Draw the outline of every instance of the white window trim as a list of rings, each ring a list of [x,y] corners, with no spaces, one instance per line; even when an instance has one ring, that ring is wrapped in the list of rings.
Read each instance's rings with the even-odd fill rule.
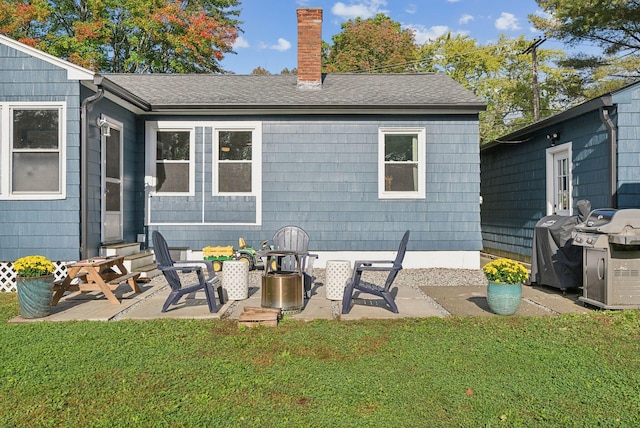
[[[256,121],[218,122],[192,121],[150,121],[145,123],[145,143],[146,147],[145,166],[145,224],[149,226],[199,226],[203,225],[236,227],[241,226],[262,226],[262,122]],[[253,130],[253,134],[252,173],[252,194],[243,194],[256,197],[255,222],[240,222],[236,223],[216,222],[157,222],[151,222],[151,208],[149,202],[149,196],[171,196],[166,193],[155,193],[155,176],[156,138],[155,131],[168,129],[191,130],[195,142],[195,131],[197,127],[210,128],[214,134],[220,129]],[[202,152],[197,155],[213,166],[212,158],[206,155],[207,143],[202,145]],[[204,218],[205,201],[203,197],[202,213]],[[172,194],[172,195],[186,197],[187,193]],[[202,169],[202,178],[204,179],[206,167]],[[227,192],[218,196],[231,196]],[[212,183],[215,189],[216,183]],[[195,169],[193,173],[195,178]],[[193,147],[195,151],[195,143]]]
[[[146,141],[147,151],[150,155],[147,159],[145,184],[148,188],[148,193],[152,195],[163,196],[195,196],[195,170],[196,166],[195,159],[195,127],[192,123],[163,121],[161,122],[146,122]],[[190,135],[189,162],[189,190],[186,192],[156,192],[157,180],[157,160],[156,156],[157,148],[157,131],[169,132],[174,131],[188,131]]]
[[[386,127],[384,128],[379,128],[378,139],[378,195],[379,199],[424,199],[426,196],[426,128],[394,128]],[[414,192],[393,192],[385,190],[385,135],[389,134],[417,134],[418,138],[418,176],[417,180],[418,190]]]
[[[569,205],[568,213],[562,214],[563,215],[573,216],[573,169],[572,142],[568,142],[566,143],[551,147],[546,149],[546,209],[547,215],[553,215],[555,212],[553,203],[555,198],[554,179],[554,155],[561,152],[567,152],[568,160],[569,160],[568,164],[569,172],[568,170],[569,193],[568,197]]]
[[[225,123],[216,123],[213,129],[213,143],[212,151],[213,155],[212,170],[212,192],[213,196],[257,196],[258,192],[261,192],[261,176],[262,178],[261,164],[258,160],[262,158],[261,153],[262,142],[261,139],[261,123],[257,122],[229,122]],[[242,161],[238,163],[251,163],[251,178],[252,176],[251,192],[219,192],[218,168],[221,162],[219,158],[219,142],[218,133],[221,131],[248,131],[252,132],[252,155],[250,161]]]
[[[66,139],[67,135],[66,126],[67,123],[66,114],[67,107],[66,102],[0,102],[0,200],[57,200],[66,199],[67,144]],[[13,128],[12,111],[20,108],[29,109],[48,109],[57,108],[59,115],[59,133],[58,137],[59,147],[59,192],[28,192],[12,193],[11,188],[12,166],[12,141],[11,137]]]

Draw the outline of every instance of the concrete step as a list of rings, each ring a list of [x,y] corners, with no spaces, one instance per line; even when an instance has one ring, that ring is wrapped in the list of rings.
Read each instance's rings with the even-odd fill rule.
[[[154,255],[150,252],[147,251],[125,256],[124,260],[124,264],[128,271],[137,271],[138,267],[149,265],[154,263]]]
[[[117,244],[107,245],[100,248],[100,256],[112,256],[116,255],[123,256],[127,256],[139,253],[140,251],[140,243],[134,242],[128,242]]]
[[[138,267],[135,271],[135,272],[140,273],[140,277],[139,278],[147,279],[151,279],[162,274],[157,268],[157,264],[153,263],[148,265]]]

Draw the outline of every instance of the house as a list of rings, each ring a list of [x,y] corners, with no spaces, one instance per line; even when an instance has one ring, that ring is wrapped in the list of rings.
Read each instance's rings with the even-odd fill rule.
[[[546,215],[579,215],[575,204],[580,200],[589,200],[593,208],[640,208],[640,83],[635,83],[593,99],[504,136],[481,148],[482,235],[485,250],[492,253],[527,260],[531,257],[533,232],[536,222]]]
[[[310,233],[312,250],[320,255],[318,267],[331,258],[376,258],[393,254],[405,230],[412,230],[406,267],[478,268],[481,247],[478,114],[485,106],[470,92],[443,74],[320,74],[322,9],[297,9],[299,25],[298,75],[221,75],[95,74],[0,35],[0,260],[11,261],[26,254],[39,253],[55,260],[74,260],[98,255],[104,245],[121,242],[147,242],[153,230],[160,230],[170,244],[189,248],[189,257],[199,258],[205,245],[236,245],[240,236],[253,245],[270,238],[278,227],[297,224]]]

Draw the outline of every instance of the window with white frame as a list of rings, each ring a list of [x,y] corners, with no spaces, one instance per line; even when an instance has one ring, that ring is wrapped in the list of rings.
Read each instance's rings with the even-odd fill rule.
[[[214,161],[218,167],[213,169],[214,173],[214,183],[218,184],[214,188],[214,193],[221,194],[251,194],[253,189],[252,185],[253,163],[253,151],[254,145],[253,130],[249,129],[238,129],[232,130],[218,129],[216,132],[216,153]]]
[[[65,103],[0,103],[0,198],[5,199],[63,199],[65,195],[65,149],[66,145],[65,134]]]
[[[155,171],[156,182],[155,189],[156,193],[169,194],[176,194],[193,193],[194,179],[193,153],[194,149],[193,138],[193,133],[191,129],[159,129],[155,131],[156,141],[156,148]]]
[[[425,197],[426,132],[424,128],[411,129],[381,128],[379,132],[379,144],[378,191],[380,199],[416,199]]]

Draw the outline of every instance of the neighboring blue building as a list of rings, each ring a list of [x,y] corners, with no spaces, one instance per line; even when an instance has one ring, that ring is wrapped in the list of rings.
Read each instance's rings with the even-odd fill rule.
[[[481,247],[478,113],[485,107],[473,94],[443,74],[320,74],[320,37],[310,36],[318,52],[312,65],[299,60],[299,75],[220,75],[94,74],[0,35],[0,260],[10,261],[35,252],[56,260],[74,260],[97,255],[102,245],[150,237],[152,230],[160,230],[171,245],[187,247],[196,252],[209,245],[236,245],[239,236],[256,245],[286,224],[299,225],[310,234],[312,251],[320,255],[320,268],[328,258],[377,258],[393,254],[406,228],[412,230],[405,266],[410,267],[478,268]],[[321,26],[321,9],[298,9],[299,17],[311,16],[309,25]]]
[[[635,83],[586,102],[561,113],[547,118],[503,137],[481,148],[482,231],[484,248],[488,252],[527,260],[531,257],[533,233],[536,222],[546,215],[577,215],[576,202],[582,199],[589,200],[593,208],[640,208],[640,83]]]

